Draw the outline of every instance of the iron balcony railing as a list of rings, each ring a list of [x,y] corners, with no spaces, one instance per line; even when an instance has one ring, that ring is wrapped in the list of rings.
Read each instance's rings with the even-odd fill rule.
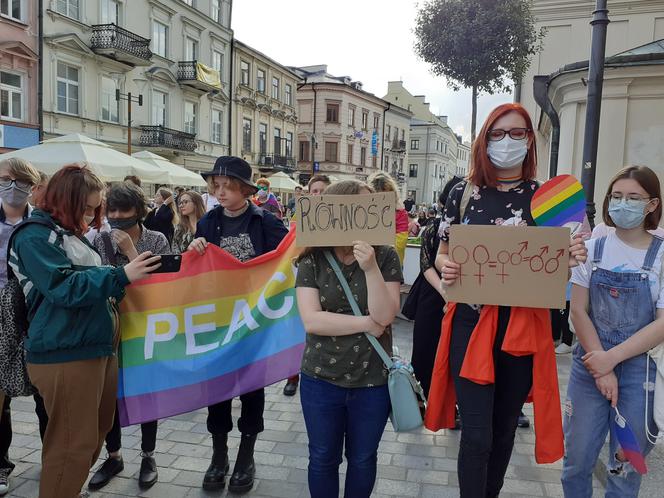
[[[295,171],[296,167],[296,162],[295,158],[278,154],[273,154],[261,153],[259,156],[259,166],[267,168],[271,168],[286,171]]]
[[[101,50],[115,49],[123,51],[134,57],[148,61],[152,58],[152,53],[149,47],[150,40],[142,37],[112,23],[108,24],[92,25],[91,48]]]
[[[221,90],[221,84],[219,72],[201,63],[197,60],[191,61],[178,61],[177,80],[188,85],[193,86],[202,90]]]
[[[149,126],[145,125],[141,127],[142,131],[140,139],[140,145],[150,147],[164,147],[193,152],[197,146],[195,139],[195,134],[188,133],[167,128],[160,125],[154,126]]]

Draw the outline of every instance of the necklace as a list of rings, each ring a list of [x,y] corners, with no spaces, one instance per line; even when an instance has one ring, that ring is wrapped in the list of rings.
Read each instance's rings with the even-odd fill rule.
[[[248,202],[245,202],[245,205],[241,208],[237,210],[232,210],[225,208],[224,209],[224,215],[228,217],[238,217],[245,213],[247,210],[249,206]]]
[[[497,182],[501,184],[512,184],[521,182],[523,176],[519,175],[518,176],[503,178],[499,178],[498,177]]]

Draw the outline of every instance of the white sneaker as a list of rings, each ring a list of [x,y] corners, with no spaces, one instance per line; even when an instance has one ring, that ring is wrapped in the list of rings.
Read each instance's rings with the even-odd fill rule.
[[[555,349],[555,353],[559,355],[568,354],[572,352],[572,346],[566,344],[561,342]]]
[[[9,490],[9,483],[8,478],[10,470],[8,469],[0,469],[0,496],[3,496],[7,494]]]

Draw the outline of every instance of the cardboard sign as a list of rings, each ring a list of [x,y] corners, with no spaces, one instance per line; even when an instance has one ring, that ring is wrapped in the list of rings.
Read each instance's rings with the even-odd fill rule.
[[[297,225],[296,245],[300,247],[318,247],[351,246],[353,241],[361,240],[373,245],[394,245],[396,230],[395,214],[396,206],[396,195],[392,193],[375,193],[377,194],[302,196],[297,199]]]
[[[448,301],[462,303],[561,309],[565,307],[565,292],[568,279],[570,228],[536,227],[512,227],[469,225],[453,225],[450,229],[449,254],[452,260],[461,265],[461,278],[452,286],[446,288]]]

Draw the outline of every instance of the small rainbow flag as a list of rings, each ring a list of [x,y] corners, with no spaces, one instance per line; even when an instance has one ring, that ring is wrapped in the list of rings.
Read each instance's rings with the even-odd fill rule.
[[[553,178],[542,185],[534,195],[531,204],[531,213],[535,222],[539,226],[554,226],[559,227],[571,222],[583,223],[585,213],[585,193],[579,181],[573,175],[561,175]]]
[[[644,475],[648,472],[644,456],[634,433],[624,417],[620,413],[617,407],[615,407],[615,416],[613,425],[614,433],[625,456],[639,474]]]
[[[121,337],[118,400],[121,425],[125,426],[155,420],[198,409],[275,383],[299,372],[305,334],[298,312],[295,297],[295,272],[292,261],[300,251],[295,246],[295,230],[291,230],[276,250],[243,263],[211,244],[202,257],[192,251],[183,254],[182,270],[175,274],[159,274],[129,286],[120,308]]]

